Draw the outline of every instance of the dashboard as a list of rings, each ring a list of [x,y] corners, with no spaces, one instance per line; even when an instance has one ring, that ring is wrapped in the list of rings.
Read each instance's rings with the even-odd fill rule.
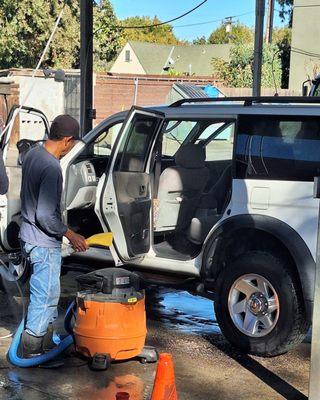
[[[80,161],[70,166],[69,170],[67,187],[66,202],[67,206],[67,210],[78,209],[82,209],[94,207],[96,199],[96,191],[99,178],[97,177],[95,168],[93,164],[90,160],[83,160],[85,161]]]

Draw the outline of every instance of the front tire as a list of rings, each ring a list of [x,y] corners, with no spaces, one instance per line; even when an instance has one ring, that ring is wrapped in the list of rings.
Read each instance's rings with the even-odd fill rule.
[[[215,311],[217,320],[224,336],[237,348],[246,353],[267,357],[283,354],[298,344],[304,339],[309,327],[306,318],[301,290],[297,278],[286,261],[268,252],[251,251],[242,255],[227,266],[220,274],[217,280],[216,287],[217,298],[215,302]]]

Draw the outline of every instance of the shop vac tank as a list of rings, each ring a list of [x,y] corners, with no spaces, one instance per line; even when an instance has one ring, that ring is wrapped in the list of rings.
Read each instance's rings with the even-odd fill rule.
[[[140,356],[142,362],[157,362],[157,354],[154,348],[144,346],[147,332],[146,327],[145,300],[144,290],[141,289],[139,276],[126,270],[117,268],[107,268],[83,275],[77,278],[80,290],[77,295],[76,304],[76,321],[73,329],[75,340],[76,351],[87,357],[92,358],[92,367],[96,369],[107,369],[111,361],[118,360],[124,360]]]

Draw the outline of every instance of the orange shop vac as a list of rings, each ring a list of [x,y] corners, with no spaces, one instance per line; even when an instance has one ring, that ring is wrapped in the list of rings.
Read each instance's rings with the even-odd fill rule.
[[[114,268],[107,268],[85,274],[76,278],[79,288],[74,307],[75,322],[73,328],[73,332],[76,351],[86,357],[91,359],[91,368],[99,370],[107,369],[112,361],[124,360],[138,358],[142,363],[157,362],[158,354],[155,348],[145,345],[146,333],[145,293],[141,286],[141,282],[138,275],[124,269]]]

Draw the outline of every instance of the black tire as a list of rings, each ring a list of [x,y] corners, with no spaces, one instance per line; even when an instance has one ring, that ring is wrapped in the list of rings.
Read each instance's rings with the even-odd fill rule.
[[[19,284],[21,290],[24,292],[27,290],[26,285],[29,279],[31,271],[31,268],[29,263],[25,258],[17,259],[15,262],[21,263],[20,262],[23,264],[23,269],[22,273],[18,276],[17,276],[15,280],[17,282],[14,282],[13,278],[9,280],[5,280],[7,279],[3,276],[0,276],[0,290],[7,291],[11,292],[11,291],[15,289],[17,284]],[[6,264],[8,265],[8,261]]]
[[[216,291],[217,295],[215,303],[215,309],[216,317],[222,332],[228,341],[243,352],[265,357],[270,357],[279,355],[288,351],[301,342],[304,338],[309,328],[306,318],[302,294],[298,280],[291,268],[288,262],[276,256],[266,252],[252,251],[242,255],[237,259],[230,263],[220,274],[217,280],[216,287]],[[269,281],[277,293],[279,301],[279,316],[272,330],[263,337],[252,337],[240,331],[233,321],[230,314],[228,304],[229,292],[236,280],[246,274],[256,274],[261,276]]]

